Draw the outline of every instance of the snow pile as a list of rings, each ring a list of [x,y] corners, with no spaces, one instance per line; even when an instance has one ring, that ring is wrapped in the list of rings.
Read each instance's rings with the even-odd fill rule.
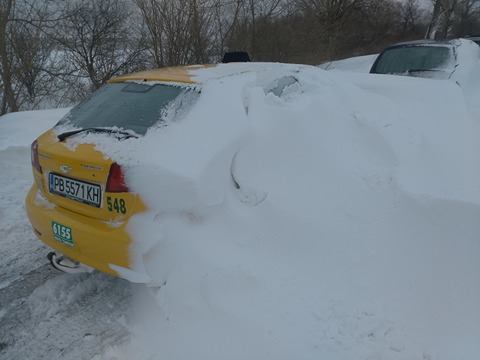
[[[471,78],[479,71],[480,59],[480,47],[473,41],[466,39],[458,39],[452,41],[455,47],[455,52],[456,60],[455,69],[451,78],[456,81],[463,87],[467,86],[471,89],[478,89],[478,83],[474,83],[475,79]]]
[[[465,92],[453,82],[386,75],[347,74],[339,72],[331,75],[340,81],[350,81],[370,95],[369,101],[357,96],[352,97],[364,121],[385,127],[381,130],[384,138],[393,149],[397,157],[395,167],[395,177],[402,189],[414,194],[470,202],[480,202],[479,169],[477,165],[477,158],[479,142],[476,134],[479,130],[479,122],[472,118],[465,99]]]
[[[456,81],[462,89],[464,91],[465,97],[473,117],[476,118],[480,118],[480,104],[478,100],[480,97],[480,48],[477,44],[470,40],[464,39],[456,41],[458,42],[457,53],[457,59],[458,65],[452,77],[452,80]]]
[[[12,113],[0,117],[0,150],[3,150],[9,147],[16,146],[30,146],[34,139],[42,133],[50,128],[64,115],[69,111],[69,108],[63,108],[61,109],[42,110],[32,111],[27,111]]]
[[[128,334],[124,318],[131,306],[132,284],[99,273],[71,275],[58,272],[49,265],[45,255],[50,251],[34,234],[25,213],[24,204],[25,196],[33,181],[30,157],[30,145],[32,140],[63,117],[65,110],[60,109],[49,111],[35,111],[21,112],[0,117],[0,164],[2,170],[0,176],[0,359],[5,360],[28,359],[70,360],[90,359],[108,346],[121,343],[126,339]]]
[[[45,246],[34,236],[23,207],[25,196],[33,181],[30,157],[30,145],[35,138],[58,121],[68,109],[56,109],[45,111],[31,111],[12,113],[0,117],[0,162],[2,169],[0,176],[0,245],[2,257],[0,264],[0,289],[5,288],[33,269],[45,263]]]
[[[1,251],[0,274],[0,290],[7,287],[32,269],[45,263],[45,248],[32,232],[31,226],[26,216],[23,205],[25,196],[32,183],[32,173],[30,159],[30,149],[26,147],[12,147],[5,150],[0,150],[0,162],[2,169],[0,176],[0,247]],[[3,304],[0,305],[1,310]]]
[[[369,73],[372,66],[379,54],[360,56],[339,60],[329,62],[319,65],[319,67],[325,70],[337,70],[344,71],[365,73]]]
[[[205,82],[200,97],[186,116],[151,131],[140,141],[133,139],[120,142],[93,134],[82,136],[83,141],[96,141],[96,146],[126,168],[128,185],[146,201],[150,211],[132,218],[128,227],[135,241],[132,250],[137,271],[155,286],[139,291],[130,344],[109,350],[103,357],[110,359],[375,359],[433,359],[476,358],[480,352],[480,287],[477,276],[480,271],[480,221],[480,171],[474,154],[478,154],[477,125],[469,116],[461,91],[450,83],[392,77],[371,81],[359,74],[353,82],[312,67],[268,64],[248,65],[227,65],[195,72]]]

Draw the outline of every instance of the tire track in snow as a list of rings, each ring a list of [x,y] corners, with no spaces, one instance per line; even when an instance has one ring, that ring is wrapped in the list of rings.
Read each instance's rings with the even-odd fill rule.
[[[50,267],[45,256],[49,250],[34,236],[24,210],[24,198],[33,180],[31,173],[29,148],[25,147],[10,148],[0,151],[0,163],[2,167],[0,174],[0,248],[2,249],[0,261],[0,360],[26,359],[89,359],[102,352],[108,347],[124,342],[128,334],[125,324],[126,316],[129,312],[132,298],[133,286],[125,281],[109,277],[99,273],[70,275],[59,273]]]

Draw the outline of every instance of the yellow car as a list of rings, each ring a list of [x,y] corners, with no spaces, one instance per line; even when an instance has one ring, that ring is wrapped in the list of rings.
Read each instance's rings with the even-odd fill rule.
[[[75,147],[68,147],[67,139],[85,132],[102,133],[122,139],[141,136],[158,121],[158,114],[172,101],[184,94],[189,84],[195,83],[189,75],[190,67],[177,67],[136,73],[115,78],[66,115],[54,128],[41,135],[31,146],[31,155],[34,179],[34,183],[26,198],[26,210],[33,229],[38,238],[55,251],[49,254],[50,261],[56,268],[69,272],[77,272],[94,268],[106,273],[116,276],[133,271],[129,249],[132,240],[125,228],[131,216],[145,210],[145,205],[137,194],[130,192],[125,182],[122,164],[117,164],[95,148],[93,144],[80,144]],[[70,130],[61,132],[65,127]]]

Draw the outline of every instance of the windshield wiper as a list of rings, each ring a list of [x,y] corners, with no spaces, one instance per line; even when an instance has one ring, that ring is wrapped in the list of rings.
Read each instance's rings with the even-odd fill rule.
[[[129,132],[113,129],[103,128],[99,128],[89,127],[91,128],[87,128],[69,131],[57,135],[57,137],[59,141],[63,141],[67,138],[74,135],[78,134],[82,132],[88,132],[105,133],[118,135],[122,135],[125,139],[133,137],[137,138],[139,137]]]
[[[408,74],[422,72],[445,72],[444,70],[438,69],[411,69],[407,70],[407,72]]]

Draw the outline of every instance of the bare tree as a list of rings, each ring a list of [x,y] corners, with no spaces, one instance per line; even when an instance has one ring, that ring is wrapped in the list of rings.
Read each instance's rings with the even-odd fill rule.
[[[182,64],[201,63],[209,61],[217,48],[215,44],[215,38],[224,41],[223,19],[225,15],[223,11],[226,4],[219,0],[134,0],[141,12],[148,32],[148,43],[156,66],[166,66]]]
[[[141,39],[132,39],[132,28],[129,22],[130,13],[128,4],[123,1],[111,0],[77,0],[65,4],[63,11],[64,19],[58,23],[51,36],[56,42],[60,51],[71,68],[69,73],[80,81],[86,78],[93,89],[98,88],[114,75],[124,72],[134,70],[139,66],[139,60],[144,49]]]
[[[190,23],[192,16],[191,12],[192,8],[188,0],[135,0],[142,14],[149,33],[149,43],[155,62],[158,67],[179,64],[184,64],[188,63],[191,50],[189,44],[191,40],[189,35],[190,29]]]
[[[431,20],[425,37],[431,39],[446,39],[452,26],[453,18],[452,18],[459,3],[459,0],[433,0],[434,7]]]
[[[4,6],[0,8],[0,54],[1,74],[3,86],[1,111],[3,112],[35,107],[41,102],[43,97],[47,96],[53,79],[46,79],[46,69],[51,50],[51,43],[44,32],[46,24],[52,20],[48,18],[53,12],[48,12],[48,4],[25,0],[2,0]]]
[[[327,56],[331,57],[335,56],[339,38],[343,27],[348,20],[355,9],[363,4],[364,0],[299,0],[299,5],[304,13],[313,15],[318,23],[319,27],[318,30],[322,37],[322,41],[325,43]]]
[[[255,60],[311,63],[316,64],[331,59],[379,51],[388,43],[415,38],[426,29],[427,24],[416,0],[283,0],[50,0],[46,1],[28,0],[0,0],[0,113],[25,109],[75,102],[104,83],[112,76],[151,66],[159,67],[218,61],[226,50],[248,50]],[[477,0],[437,0],[427,36],[441,37],[471,33],[480,28],[480,20]]]
[[[228,48],[227,43],[232,39],[232,35],[237,27],[239,20],[241,10],[244,4],[244,0],[237,0],[229,2],[226,2],[222,0],[214,0],[210,8],[212,13],[212,46],[212,55],[219,59]]]
[[[422,12],[419,5],[418,0],[407,0],[400,6],[401,18],[401,31],[402,35],[406,35],[407,33],[416,31],[417,25],[421,18]]]
[[[276,24],[281,21],[287,7],[288,1],[278,0],[262,0],[258,1],[248,0],[235,1],[235,16],[229,30],[229,35],[226,40],[227,48],[239,50],[247,50],[253,58],[261,60],[265,59],[266,50],[272,41],[279,40],[278,36],[271,33],[276,27]]]
[[[14,0],[0,0],[0,55],[1,73],[3,85],[2,103],[1,108],[2,114],[6,112],[7,108],[11,111],[18,111],[18,107],[13,86],[12,55],[8,45],[9,41],[9,33],[14,12],[15,6]]]
[[[453,23],[452,27],[452,31],[453,35],[459,37],[469,35],[475,35],[480,29],[480,5],[479,1],[475,0],[460,0],[455,10]]]

